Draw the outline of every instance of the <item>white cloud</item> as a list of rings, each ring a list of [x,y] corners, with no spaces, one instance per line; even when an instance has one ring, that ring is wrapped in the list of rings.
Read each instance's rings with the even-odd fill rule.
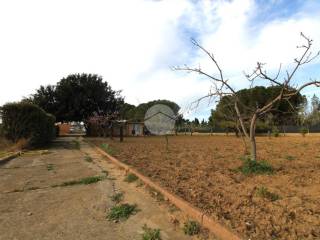
[[[252,71],[258,61],[268,64],[265,67],[271,72],[275,72],[278,68],[281,62],[286,69],[292,67],[293,59],[301,55],[301,49],[297,49],[296,46],[305,43],[300,36],[300,32],[304,32],[308,36],[314,39],[314,49],[320,50],[320,16],[316,15],[308,15],[300,13],[287,19],[280,19],[272,21],[260,26],[260,28],[253,31],[252,25],[261,23],[250,22],[258,7],[253,0],[235,0],[231,2],[225,2],[218,7],[216,11],[218,17],[215,21],[219,23],[219,27],[215,31],[202,35],[199,40],[205,48],[214,54],[227,77],[230,81],[237,89],[245,87],[249,84],[244,77],[243,71],[248,72]],[[201,62],[201,66],[209,72],[213,72],[214,66],[207,56],[199,51],[198,57],[195,61],[194,66]],[[320,59],[318,59],[311,64],[318,64]]]
[[[160,98],[166,98],[177,102],[184,107],[197,98],[207,93],[210,83],[197,75],[189,75],[178,72],[172,72],[169,66],[186,63],[196,66],[200,63],[205,68],[212,72],[212,65],[204,55],[192,47],[188,37],[195,37],[209,50],[214,52],[228,78],[237,89],[245,87],[247,83],[242,76],[242,70],[252,70],[256,61],[267,62],[272,71],[280,62],[288,64],[296,54],[295,46],[300,41],[298,32],[303,31],[314,39],[320,49],[320,16],[314,14],[309,15],[301,8],[300,12],[288,18],[277,19],[255,26],[251,19],[257,14],[258,7],[253,0],[215,1],[204,1],[174,0],[166,1],[120,0],[116,1],[60,0],[53,1],[33,0],[28,1],[18,0],[0,1],[0,105],[8,101],[20,100],[22,96],[30,94],[41,85],[54,84],[68,74],[78,72],[98,73],[116,89],[122,89],[127,101],[134,104]],[[311,75],[315,72],[306,72]]]

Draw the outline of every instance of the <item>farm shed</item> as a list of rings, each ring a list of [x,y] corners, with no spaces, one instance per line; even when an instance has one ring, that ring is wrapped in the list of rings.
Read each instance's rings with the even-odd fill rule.
[[[97,119],[98,118],[93,118],[88,121],[88,134],[89,136],[98,137],[108,137],[112,135],[112,136],[116,137],[120,136],[120,129],[122,126],[123,132],[123,136],[127,137],[130,136],[143,136],[144,134],[144,123],[142,122],[133,122],[125,120],[105,120],[101,118]]]

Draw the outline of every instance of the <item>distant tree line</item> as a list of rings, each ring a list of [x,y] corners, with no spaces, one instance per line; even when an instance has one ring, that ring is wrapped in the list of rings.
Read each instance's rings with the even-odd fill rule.
[[[58,122],[68,122],[73,121],[80,122],[84,122],[86,128],[88,128],[88,120],[93,117],[101,119],[104,119],[102,124],[107,125],[109,120],[124,120],[142,122],[146,112],[150,107],[156,104],[163,104],[169,106],[177,116],[180,109],[179,105],[169,100],[155,100],[140,104],[136,106],[125,102],[123,96],[121,96],[121,91],[113,90],[110,85],[99,76],[95,74],[84,74],[72,74],[62,79],[55,85],[41,86],[36,92],[28,98],[24,99],[25,102],[36,104],[47,112],[53,114]]]
[[[274,105],[271,111],[266,114],[262,117],[258,119],[256,126],[256,132],[265,132],[269,131],[274,127],[289,125],[299,126],[303,125],[302,113],[305,109],[307,98],[299,93],[286,101],[281,101]],[[258,86],[250,89],[243,89],[237,92],[237,97],[242,104],[238,106],[241,113],[242,112],[244,116],[250,116],[255,108],[266,104],[273,98],[279,94],[282,88],[278,86],[263,87],[265,86]],[[223,96],[217,105],[215,109],[211,111],[211,115],[209,119],[210,125],[216,128],[224,129],[228,131],[233,131],[237,134],[239,133],[240,125],[234,105],[234,96]],[[244,118],[244,123],[248,129],[250,119]]]

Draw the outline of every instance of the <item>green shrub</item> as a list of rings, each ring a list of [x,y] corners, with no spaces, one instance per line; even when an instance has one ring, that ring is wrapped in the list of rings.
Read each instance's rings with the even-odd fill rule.
[[[254,174],[272,174],[274,170],[273,169],[273,168],[268,162],[264,161],[255,161],[250,159],[250,157],[246,157],[244,158],[243,159],[243,164],[240,168],[240,170],[243,174],[247,175]]]
[[[84,158],[84,160],[88,162],[92,162],[93,161],[91,157],[88,155],[87,154]]]
[[[308,129],[305,127],[301,127],[300,129],[300,133],[301,133],[304,138],[305,136],[308,132]]]
[[[116,193],[110,197],[112,201],[116,203],[120,203],[123,199],[124,196],[122,192],[118,192],[120,193]]]
[[[90,177],[86,177],[79,180],[73,180],[64,182],[61,184],[52,185],[51,187],[63,187],[77,185],[87,185],[91,184],[96,183],[105,179],[105,177],[103,176],[94,176]]]
[[[52,164],[48,164],[47,166],[47,170],[50,171],[52,171],[54,169],[54,165]]]
[[[35,147],[42,146],[50,142],[55,136],[55,117],[47,113],[36,105],[29,103],[8,103],[1,108],[1,112],[3,124],[3,130],[5,137],[15,143],[22,139],[28,139],[29,145]]]
[[[272,201],[275,201],[281,198],[280,197],[278,194],[270,192],[267,188],[262,186],[257,189],[256,194],[260,197],[268,199]]]
[[[106,153],[107,153],[111,155],[114,154],[114,150],[111,148],[109,144],[103,143],[102,142],[101,147]]]
[[[107,214],[107,219],[110,221],[115,220],[113,221],[125,220],[129,218],[131,214],[132,215],[138,212],[138,210],[136,205],[135,204],[133,205],[125,203],[126,204],[117,205],[111,208],[111,209],[108,215]]]
[[[184,225],[183,230],[186,235],[192,236],[197,234],[200,233],[200,224],[198,222],[189,220],[188,221],[184,223]]]
[[[289,155],[288,156],[287,154],[286,159],[291,161],[296,159],[296,157]]]
[[[143,232],[142,236],[142,240],[161,240],[160,231],[160,229],[153,229],[151,228],[146,225],[145,224],[142,228],[144,232]]]
[[[134,181],[138,180],[138,177],[134,174],[130,173],[125,177],[124,181],[130,183],[134,182]]]
[[[280,133],[278,128],[275,126],[272,128],[272,133],[274,137],[279,137],[279,133]]]

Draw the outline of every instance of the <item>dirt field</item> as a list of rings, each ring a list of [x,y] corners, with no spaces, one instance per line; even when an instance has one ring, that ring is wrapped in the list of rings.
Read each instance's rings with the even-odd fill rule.
[[[275,173],[271,175],[246,176],[236,170],[242,163],[241,159],[243,152],[243,148],[241,140],[233,136],[177,136],[169,138],[169,150],[166,150],[164,137],[152,137],[126,138],[122,144],[117,139],[113,141],[106,139],[91,139],[95,144],[108,143],[112,154],[122,161],[133,166],[142,173],[209,214],[215,219],[232,229],[246,239],[255,239],[259,240],[266,239],[320,239],[320,136],[309,137],[295,136],[274,138],[258,137],[257,142],[259,159],[268,161],[275,169]],[[269,191],[278,195],[279,199],[272,201],[257,194],[257,190],[263,186]]]

